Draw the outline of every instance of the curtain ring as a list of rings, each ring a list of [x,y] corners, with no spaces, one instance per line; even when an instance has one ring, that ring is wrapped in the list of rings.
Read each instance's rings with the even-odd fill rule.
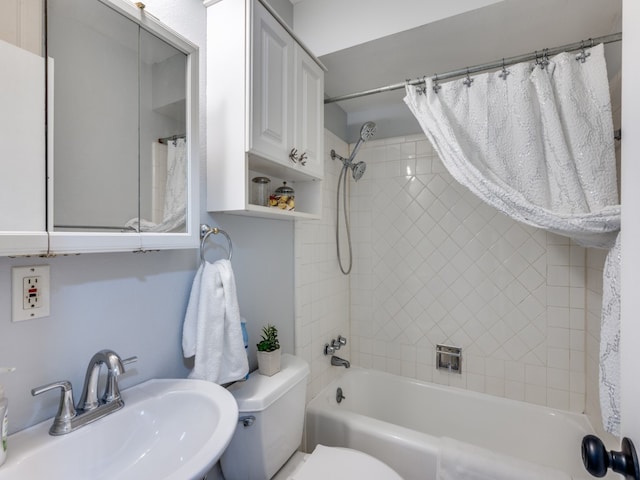
[[[463,80],[463,84],[467,86],[469,88],[473,82],[475,80],[471,78],[469,74],[469,69],[467,66],[466,71],[466,78],[467,79]]]
[[[408,88],[411,84],[411,83],[410,79],[405,79],[405,89]],[[420,94],[420,90],[419,87],[416,87],[417,92]]]
[[[549,48],[544,48],[539,62],[535,62],[540,66],[541,69],[545,69],[548,65],[550,62],[548,58],[548,54]],[[537,55],[537,50],[536,53]]]
[[[576,55],[576,60],[582,62],[580,63],[585,63],[587,59],[591,54],[590,52],[587,52],[585,47],[584,40],[583,41],[582,39],[580,48],[581,52],[580,53]],[[591,40],[592,45],[593,44],[593,40]]]
[[[439,84],[438,79],[438,75],[436,74],[434,75],[433,86],[433,90],[437,95],[438,91],[443,87]]]
[[[502,62],[502,70],[498,77],[503,78],[501,79],[506,80],[507,76],[511,73],[506,69],[505,63],[505,59],[503,57]]]

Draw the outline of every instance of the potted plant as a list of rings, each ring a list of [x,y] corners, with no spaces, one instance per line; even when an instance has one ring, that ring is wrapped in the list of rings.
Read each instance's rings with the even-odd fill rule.
[[[277,330],[275,326],[268,324],[262,330],[262,339],[257,345],[258,352],[257,353],[259,372],[261,375],[271,376],[280,371],[281,359],[281,354]]]

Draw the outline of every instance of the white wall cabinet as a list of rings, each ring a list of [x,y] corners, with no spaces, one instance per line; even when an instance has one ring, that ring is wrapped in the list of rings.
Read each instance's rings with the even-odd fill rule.
[[[306,51],[279,19],[258,0],[211,0],[203,2],[207,8],[208,43],[207,48],[207,140],[208,210],[277,218],[319,218],[322,209],[321,184],[324,173],[323,151],[324,113],[323,105],[324,85],[324,71],[320,63]],[[285,181],[296,190],[296,211],[287,211],[251,204],[251,178],[264,175],[271,179],[270,188],[275,189]]]
[[[0,255],[51,255],[75,253],[195,248],[199,245],[198,140],[198,48],[125,0],[46,2],[42,0],[3,0],[0,4],[0,56],[4,70],[0,77],[0,138],[4,147],[0,162]],[[157,139],[174,133],[185,134],[187,146],[176,183],[184,192],[184,215],[178,210],[176,228],[128,228],[124,226],[128,219],[145,219],[151,203],[151,174],[145,175],[143,160],[152,156],[143,154]],[[98,212],[113,212],[118,200],[124,197],[124,181],[133,185],[129,210],[110,224],[99,218]],[[136,148],[131,155],[121,157],[130,162],[117,168],[118,155],[99,156],[107,145],[122,145],[125,137],[131,139]],[[99,51],[99,64],[116,77],[126,71],[131,72],[124,87],[119,89],[95,67],[90,82],[87,70]],[[166,96],[166,84],[176,84],[175,77],[183,82],[178,99]],[[181,61],[168,80],[166,65],[175,57]],[[150,127],[146,136],[141,135],[140,118],[144,115]],[[68,215],[86,206],[95,201],[84,217]],[[97,105],[106,105],[117,114],[109,118]],[[87,194],[82,199],[73,187],[86,188]],[[91,160],[100,159],[92,165],[106,170],[87,170]],[[80,159],[74,166],[64,163],[72,157]],[[131,42],[126,46],[123,33],[128,31]],[[133,103],[133,115],[122,112]],[[100,187],[106,193],[102,198],[95,194]],[[99,172],[114,174],[110,181]],[[92,143],[88,131],[97,132]],[[56,118],[63,110],[67,106],[67,115]],[[99,39],[99,44],[88,42],[90,38]],[[125,120],[135,119],[128,129]],[[55,193],[69,193],[66,199]],[[43,55],[45,43],[48,63]],[[77,69],[68,68],[72,60]],[[124,94],[133,92],[134,100]],[[65,91],[69,92],[67,97],[58,95]],[[136,81],[145,87],[138,90]],[[155,129],[159,125],[170,131]]]

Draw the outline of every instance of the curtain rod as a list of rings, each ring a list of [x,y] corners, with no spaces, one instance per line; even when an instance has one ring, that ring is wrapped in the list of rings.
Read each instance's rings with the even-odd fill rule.
[[[622,32],[613,34],[589,39],[561,46],[507,58],[492,62],[450,71],[442,74],[437,74],[438,81],[444,80],[496,69],[523,62],[538,59],[544,56],[555,55],[563,52],[580,50],[601,43],[607,44],[617,42],[622,40]],[[416,85],[424,83],[423,77],[418,79],[406,81],[386,86],[363,91],[339,96],[326,98],[323,104],[328,104],[351,99],[405,88],[407,84],[412,85]]]
[[[160,143],[165,144],[171,141],[174,141],[178,139],[186,138],[186,133],[184,134],[179,134],[171,136],[159,138],[158,141]]]

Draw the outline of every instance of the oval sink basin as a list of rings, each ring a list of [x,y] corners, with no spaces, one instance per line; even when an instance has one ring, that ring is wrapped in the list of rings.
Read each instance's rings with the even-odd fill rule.
[[[187,379],[153,379],[121,392],[125,405],[122,409],[66,435],[50,437],[48,430],[52,423],[51,419],[9,436],[7,461],[0,469],[0,480],[46,478],[50,480],[88,479],[121,480],[165,479],[171,480],[201,479],[217,461],[228,445],[235,431],[238,415],[237,402],[225,388],[210,382]]]

